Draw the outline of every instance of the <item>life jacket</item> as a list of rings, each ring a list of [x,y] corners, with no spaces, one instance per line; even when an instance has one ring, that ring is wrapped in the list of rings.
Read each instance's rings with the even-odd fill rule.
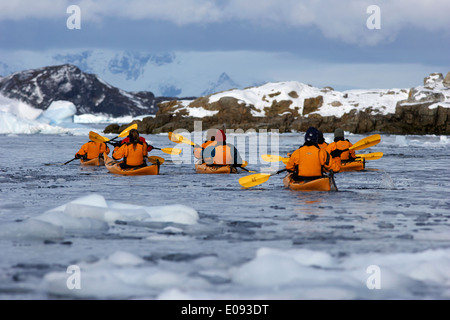
[[[119,149],[115,150],[113,154],[113,158],[117,160],[123,158],[124,158],[124,163],[128,166],[141,166],[146,163],[144,158],[148,155],[147,148],[147,144],[139,142],[135,145],[132,143],[123,144]]]
[[[204,161],[209,165],[239,165],[243,163],[242,159],[238,151],[234,146],[220,143],[216,145],[212,145],[206,148],[203,153]]]
[[[109,154],[110,150],[106,145],[105,143],[96,142],[92,141],[89,141],[83,145],[77,153],[76,155],[85,156],[89,160],[96,158],[97,158],[104,153],[105,153]]]
[[[292,154],[288,163],[285,167],[289,170],[294,170],[298,176],[310,177],[314,176],[322,176],[322,166],[320,158],[320,153],[321,149],[317,146],[313,145],[311,146],[303,146],[298,149]]]
[[[336,149],[341,150],[345,150],[354,145],[347,140],[339,140],[333,142],[329,144],[326,150],[330,153]],[[351,155],[354,159],[355,157],[355,151],[353,150],[348,150],[343,152],[342,152],[340,156],[340,160],[349,160],[350,156]]]
[[[215,141],[207,141],[200,146],[202,147],[194,147],[194,154],[195,158],[200,159],[202,159],[202,154],[204,149],[205,149],[209,146],[213,146],[217,144],[217,142]]]
[[[216,164],[220,165],[233,164],[234,162],[234,157],[232,153],[231,148],[227,145],[220,145],[215,147],[215,154],[213,158],[213,163]]]

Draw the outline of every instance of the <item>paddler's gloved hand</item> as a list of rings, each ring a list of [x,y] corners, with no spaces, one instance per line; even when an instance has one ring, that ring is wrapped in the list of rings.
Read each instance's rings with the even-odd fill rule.
[[[117,142],[113,141],[110,143],[115,147],[120,147],[121,146],[121,142]]]
[[[76,153],[75,158],[78,159],[82,158],[82,156],[78,154],[77,155]]]
[[[336,149],[334,150],[329,154],[334,158],[337,157],[340,157],[341,153],[342,155],[343,150]]]
[[[147,150],[148,152],[152,151],[154,147],[152,145],[148,145]]]

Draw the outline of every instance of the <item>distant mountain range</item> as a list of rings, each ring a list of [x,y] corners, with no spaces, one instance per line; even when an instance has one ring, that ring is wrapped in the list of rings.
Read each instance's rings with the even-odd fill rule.
[[[68,64],[63,65],[46,67],[18,72],[0,79],[0,94],[9,98],[19,100],[39,109],[46,110],[52,102],[61,100],[73,102],[77,109],[77,114],[102,114],[117,117],[128,115],[145,115],[154,114],[158,111],[157,103],[175,98],[167,97],[157,97],[151,92],[128,92],[112,86],[102,80],[95,75],[83,72],[76,66]]]
[[[91,49],[89,50],[76,50],[61,52],[57,51],[37,54],[37,53],[20,52],[14,57],[0,57],[0,76],[7,76],[12,73],[28,69],[35,69],[36,65],[40,67],[69,64],[77,66],[83,72],[96,75],[113,86],[132,92],[139,91],[149,91],[158,96],[178,97],[187,96],[200,96],[219,91],[254,85],[262,81],[256,80],[242,79],[242,70],[239,71],[242,83],[238,84],[230,75],[230,71],[234,73],[239,66],[224,62],[225,66],[216,62],[221,60],[221,54],[210,55],[206,54],[173,53],[155,53]]]
[[[413,88],[356,90],[337,91],[330,87],[320,88],[294,81],[268,83],[242,89],[225,72],[221,73],[217,81],[212,81],[201,91],[205,94],[199,97],[157,96],[149,91],[127,91],[111,85],[95,74],[83,72],[79,67],[71,64],[58,65],[16,72],[0,79],[0,94],[6,97],[22,101],[35,108],[46,110],[54,101],[70,101],[76,106],[76,115],[85,114],[107,115],[112,117],[154,115],[141,123],[140,131],[147,133],[156,133],[181,128],[192,130],[193,120],[200,119],[208,126],[245,129],[256,128],[278,129],[282,132],[293,130],[305,131],[311,124],[325,132],[331,132],[338,126],[350,132],[359,133],[374,131],[409,134],[413,133],[450,134],[450,71],[445,77],[440,73],[434,73],[424,78],[424,83]],[[116,72],[138,80],[150,60],[154,64],[171,64],[174,57],[165,55],[157,56],[142,56],[118,56],[116,60],[109,60],[109,72]],[[166,92],[177,93],[181,92],[176,85],[168,85]],[[73,62],[84,63],[83,56],[72,56]]]

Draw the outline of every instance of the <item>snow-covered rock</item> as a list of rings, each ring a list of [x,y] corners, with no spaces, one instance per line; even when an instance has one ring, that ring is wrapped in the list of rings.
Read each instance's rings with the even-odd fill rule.
[[[357,133],[372,131],[379,131],[395,133],[421,133],[450,134],[450,126],[447,120],[450,116],[450,89],[443,84],[444,79],[442,74],[434,73],[424,79],[424,85],[411,88],[402,88],[337,91],[329,87],[319,88],[295,81],[268,83],[260,86],[243,89],[234,89],[213,94],[190,101],[169,102],[160,104],[160,113],[166,117],[172,115],[171,123],[178,124],[179,128],[189,128],[184,118],[192,117],[202,119],[209,127],[238,128],[244,129],[264,127],[278,129],[283,132],[294,130],[304,131],[310,126],[314,126],[325,132],[333,132],[336,127],[341,127],[345,130]],[[158,123],[158,119],[151,119],[146,122]],[[175,129],[166,124],[165,128]]]

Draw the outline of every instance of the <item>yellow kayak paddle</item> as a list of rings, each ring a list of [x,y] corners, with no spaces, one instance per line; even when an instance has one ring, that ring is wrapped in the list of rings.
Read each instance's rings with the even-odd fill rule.
[[[283,169],[271,174],[265,173],[259,173],[251,175],[245,176],[239,179],[239,183],[242,187],[246,188],[250,188],[261,184],[267,181],[271,176],[276,175],[285,171],[287,169]]]
[[[107,143],[111,141],[112,139],[111,140],[96,133],[90,130],[89,137],[92,141],[103,143],[101,142]],[[167,154],[175,155],[179,155],[182,151],[181,149],[173,148],[159,148],[153,147],[154,149],[159,150]],[[127,128],[128,131],[134,128]],[[122,136],[122,137],[126,136],[126,134]],[[121,134],[122,135],[123,131]]]
[[[360,140],[348,149],[351,150],[360,150],[368,148],[373,146],[377,144],[381,141],[381,137],[379,134],[375,134]],[[270,162],[278,162],[282,161],[285,165],[289,159],[289,158],[282,157],[278,155],[261,155],[263,161]],[[376,160],[380,159],[383,155],[380,151],[375,153],[371,153],[366,155],[356,155],[357,158],[363,158],[366,160]]]
[[[169,132],[168,135],[169,139],[173,142],[178,143],[184,143],[193,146],[198,146],[197,144],[182,136],[182,135],[171,132]]]

